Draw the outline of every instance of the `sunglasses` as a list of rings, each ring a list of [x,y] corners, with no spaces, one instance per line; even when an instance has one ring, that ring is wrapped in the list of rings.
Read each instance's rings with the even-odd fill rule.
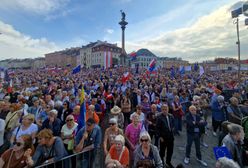
[[[69,119],[67,120],[66,121],[66,122],[73,121],[73,119]]]
[[[115,123],[109,123],[110,127],[111,126],[115,125]]]
[[[89,125],[89,127],[93,125],[91,124],[87,124],[88,127]]]
[[[144,142],[148,142],[148,139],[142,139],[139,141]]]
[[[13,145],[15,145],[19,147],[24,144],[20,142],[14,142]]]

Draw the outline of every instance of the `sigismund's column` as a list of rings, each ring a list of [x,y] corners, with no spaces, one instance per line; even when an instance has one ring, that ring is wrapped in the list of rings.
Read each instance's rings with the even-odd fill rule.
[[[125,31],[126,25],[129,23],[125,21],[125,17],[126,15],[122,10],[120,11],[122,16],[120,23],[119,21],[119,25],[121,25],[122,33],[122,51],[120,57],[120,65],[124,66],[128,65],[126,63],[126,59],[127,55],[125,51]]]

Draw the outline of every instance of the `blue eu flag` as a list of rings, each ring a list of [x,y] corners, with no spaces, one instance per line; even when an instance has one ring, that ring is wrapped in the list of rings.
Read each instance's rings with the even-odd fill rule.
[[[223,146],[221,147],[216,147],[212,148],[214,149],[214,152],[216,160],[220,159],[218,158],[226,157],[230,159],[232,159],[232,158],[231,154],[227,148],[228,147]]]

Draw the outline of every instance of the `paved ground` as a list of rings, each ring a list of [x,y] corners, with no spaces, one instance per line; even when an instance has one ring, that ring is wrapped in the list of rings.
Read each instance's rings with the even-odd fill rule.
[[[176,136],[175,138],[174,147],[174,152],[172,160],[173,165],[176,165],[180,163],[183,163],[183,165],[187,168],[200,168],[205,166],[201,166],[199,162],[197,162],[195,152],[195,148],[194,144],[192,145],[191,152],[190,164],[186,166],[183,162],[185,154],[186,138],[186,131],[184,127],[183,130],[180,136]],[[215,162],[216,162],[213,151],[213,147],[217,146],[218,142],[217,137],[214,137],[212,134],[211,130],[206,131],[207,135],[205,135],[205,142],[210,146],[207,148],[201,145],[201,149],[202,159],[207,162],[208,166],[208,167],[212,168],[215,167]]]

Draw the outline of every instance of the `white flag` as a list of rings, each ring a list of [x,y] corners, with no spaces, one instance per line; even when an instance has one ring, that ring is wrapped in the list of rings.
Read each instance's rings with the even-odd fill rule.
[[[199,66],[200,71],[199,72],[199,73],[201,77],[204,73],[204,69],[203,66]]]

